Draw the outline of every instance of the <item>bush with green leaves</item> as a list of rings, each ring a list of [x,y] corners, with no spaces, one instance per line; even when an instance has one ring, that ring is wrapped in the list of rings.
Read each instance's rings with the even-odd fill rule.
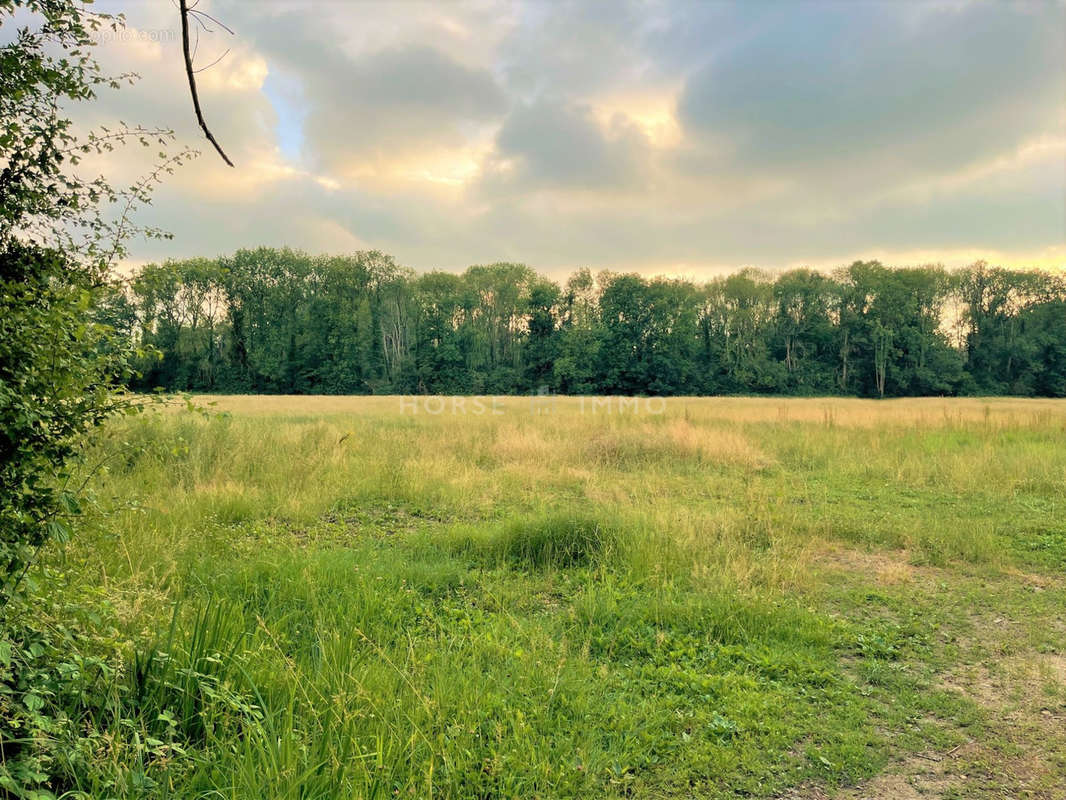
[[[115,383],[129,378],[132,372],[127,346],[114,341],[110,329],[92,318],[93,290],[81,281],[73,280],[66,258],[58,252],[14,245],[0,253],[0,603],[13,597],[41,547],[51,540],[65,541],[70,535],[70,520],[81,512],[81,484],[72,470],[72,459],[86,433],[117,412],[138,410],[139,403],[113,391]]]
[[[161,150],[156,170],[127,188],[113,188],[104,176],[84,178],[77,169],[84,156],[105,154],[126,143],[165,147],[173,140],[169,131],[127,126],[79,135],[69,112],[71,105],[94,101],[98,90],[118,87],[133,76],[106,75],[92,56],[96,33],[103,27],[120,28],[123,18],[89,11],[86,4],[69,0],[0,0],[0,22],[20,26],[0,49],[0,217],[0,792],[23,797],[49,797],[54,759],[71,733],[71,698],[82,698],[89,682],[99,680],[104,660],[86,672],[85,654],[100,644],[93,626],[67,626],[65,613],[46,614],[48,577],[36,586],[33,572],[39,553],[50,542],[67,540],[84,504],[85,473],[75,459],[90,432],[114,414],[137,411],[139,404],[116,389],[132,378],[132,344],[104,322],[103,308],[116,295],[111,266],[126,254],[125,244],[132,235],[164,236],[161,231],[137,227],[133,216],[165,174],[193,154],[188,150],[169,156]]]

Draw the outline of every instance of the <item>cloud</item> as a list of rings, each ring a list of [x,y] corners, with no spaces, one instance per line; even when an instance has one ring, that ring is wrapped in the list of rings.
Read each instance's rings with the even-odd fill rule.
[[[564,102],[540,100],[517,108],[507,117],[496,136],[494,152],[486,165],[485,186],[491,192],[519,192],[548,188],[580,190],[615,189],[640,185],[650,167],[650,143],[640,127],[620,113],[614,115],[607,127],[602,128],[589,107]]]
[[[427,42],[400,42],[381,49],[353,52],[345,50],[333,39],[316,39],[301,17],[292,15],[273,19],[269,27],[261,24],[255,38],[287,82],[299,86],[305,155],[317,169],[364,177],[373,172],[388,171],[389,164],[411,162],[412,154],[438,156],[443,152],[466,149],[472,131],[503,116],[508,100],[492,73],[486,68],[464,64]]]
[[[549,3],[528,0],[515,6],[518,10],[499,49],[500,70],[510,91],[527,102],[540,95],[566,93],[586,97],[623,85],[635,87],[657,78],[656,61],[643,49],[642,40],[659,24],[658,3],[635,0],[559,0]]]
[[[951,171],[1018,145],[1027,137],[1061,128],[1061,111],[1065,88],[1066,7],[1053,3],[929,6],[917,17],[903,4],[807,4],[777,7],[781,12],[760,19],[757,32],[746,36],[743,44],[712,58],[689,77],[679,104],[679,115],[687,135],[696,143],[707,138],[718,147],[708,155],[708,166],[793,172],[824,177],[849,176],[857,180],[898,180],[912,173]]]
[[[742,3],[677,0],[407,2],[403,3],[201,0],[201,7],[233,27],[237,35],[203,35],[197,62],[206,63],[230,46],[231,53],[201,76],[201,98],[211,127],[238,165],[228,170],[210,151],[164,186],[143,220],[175,231],[174,241],[137,244],[137,259],[217,253],[259,244],[287,244],[315,251],[368,247],[384,249],[418,270],[515,259],[556,274],[574,267],[700,272],[725,266],[841,263],[860,253],[909,262],[920,254],[955,259],[981,252],[1016,262],[1061,258],[1066,246],[1066,9],[1063,3]],[[166,3],[129,6],[129,24],[150,36],[105,45],[109,67],[142,73],[138,87],[109,94],[81,116],[86,124],[117,119],[174,126],[182,140],[202,148],[181,66],[174,10]],[[143,171],[144,162],[124,153],[108,170],[125,178]]]

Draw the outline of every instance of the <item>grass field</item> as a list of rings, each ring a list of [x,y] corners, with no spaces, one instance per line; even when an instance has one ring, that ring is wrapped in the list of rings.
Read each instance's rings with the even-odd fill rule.
[[[92,794],[220,798],[593,798],[825,798],[1066,798],[1066,401],[981,400],[671,399],[664,401],[575,398],[433,399],[306,397],[200,397],[207,413],[168,409],[121,421],[106,430],[91,457],[108,459],[92,481],[99,499],[116,514],[66,547],[63,557],[69,592],[93,592],[126,648],[138,723],[105,742],[81,789]]]

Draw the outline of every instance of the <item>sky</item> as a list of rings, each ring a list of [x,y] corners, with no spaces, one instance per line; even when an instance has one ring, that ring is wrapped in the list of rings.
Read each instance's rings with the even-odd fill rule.
[[[198,6],[234,31],[200,32],[196,61],[204,115],[237,168],[226,168],[197,130],[185,82],[176,3],[167,0],[96,4],[127,13],[127,31],[101,37],[100,58],[109,70],[138,72],[140,81],[77,113],[84,126],[116,120],[168,127],[204,154],[165,183],[141,221],[171,230],[172,241],[132,243],[134,262],[227,253],[242,247],[287,245],[316,253],[380,249],[419,271],[502,261],[523,262],[546,274],[563,275],[579,267],[701,278],[741,268],[834,267],[862,257],[897,265],[936,263],[959,267],[979,259],[1010,266],[1066,267],[1066,1],[814,2],[653,0],[469,2],[253,0],[201,0]],[[127,180],[146,167],[138,153],[125,153],[107,169]]]

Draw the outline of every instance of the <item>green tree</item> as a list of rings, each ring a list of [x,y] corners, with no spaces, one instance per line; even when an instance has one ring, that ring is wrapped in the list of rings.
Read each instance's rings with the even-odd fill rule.
[[[553,388],[553,369],[559,353],[558,317],[557,312],[561,291],[558,285],[548,280],[538,280],[531,288],[529,294],[529,313],[527,338],[523,353],[525,372],[525,383],[528,388],[535,391],[545,388]]]
[[[546,387],[565,393],[841,393],[865,396],[940,395],[971,391],[1053,394],[1059,391],[1061,280],[1044,273],[992,269],[981,265],[954,275],[937,266],[891,269],[877,262],[856,262],[831,276],[802,268],[775,276],[749,269],[702,284],[578,270],[562,288],[519,264],[474,266],[462,274],[432,273],[418,277],[378,251],[318,258],[287,249],[259,248],[216,261],[201,259],[147,266],[132,282],[129,296],[111,294],[109,317],[164,353],[161,361],[145,360],[142,387],[200,390],[350,393],[378,392],[519,393]]]
[[[785,364],[786,376],[782,389],[800,393],[830,393],[833,389],[833,339],[835,335],[831,314],[834,286],[830,277],[808,269],[798,269],[781,274],[774,283],[773,292],[776,304],[775,337],[773,348],[776,357]]]
[[[0,639],[0,789],[5,795],[30,796],[52,783],[50,755],[66,720],[56,710],[59,697],[71,681],[59,669],[61,643],[50,636],[25,598],[26,577],[47,542],[66,538],[83,505],[74,459],[90,431],[115,413],[136,409],[137,403],[114,389],[132,376],[130,345],[102,321],[116,298],[110,266],[125,254],[125,242],[135,232],[134,213],[161,177],[188,155],[162,156],[158,168],[128,189],[114,189],[104,178],[82,179],[76,169],[85,155],[103,153],[129,141],[164,147],[171,139],[166,132],[124,128],[78,137],[66,110],[73,104],[91,102],[102,87],[118,87],[121,80],[104,75],[92,56],[95,33],[103,26],[120,27],[121,20],[89,12],[82,4],[55,0],[0,1],[0,18],[9,23],[20,9],[23,23],[9,43],[0,47],[0,221]]]
[[[785,368],[772,358],[770,350],[776,319],[773,285],[766,275],[755,270],[747,269],[726,277],[721,283],[717,313],[719,317],[716,327],[723,339],[720,351],[724,371],[731,391],[764,392],[774,391],[785,384]]]
[[[697,294],[687,282],[656,279],[649,282],[636,275],[606,276],[600,302],[601,320],[599,358],[602,391],[612,394],[646,394],[663,395],[678,394],[693,390],[693,358],[696,346]]]
[[[0,353],[0,483],[0,533],[2,537],[0,596],[10,599],[15,578],[24,573],[36,548],[62,527],[57,519],[76,505],[72,495],[57,488],[66,482],[68,460],[88,432],[115,411],[128,408],[131,401],[113,391],[113,379],[130,375],[129,347],[114,339],[112,329],[93,319],[102,301],[113,297],[112,262],[125,254],[125,241],[136,231],[158,237],[160,231],[135,228],[132,214],[164,174],[190,155],[186,152],[164,159],[153,173],[127,189],[115,189],[103,178],[83,179],[73,170],[85,155],[102,153],[128,141],[165,146],[171,139],[169,132],[124,128],[79,138],[62,110],[72,103],[92,101],[101,86],[119,87],[119,79],[104,75],[91,55],[95,32],[102,26],[120,27],[121,19],[86,11],[80,4],[43,0],[20,3],[0,2],[0,14],[11,17],[20,6],[30,13],[33,24],[19,28],[13,41],[0,48],[0,189],[0,300],[5,334]]]
[[[557,355],[552,367],[553,384],[557,391],[570,394],[591,394],[598,390],[596,375],[599,359],[599,346],[602,339],[600,319],[598,309],[600,289],[588,268],[577,271],[568,279],[561,301],[561,316],[558,334]]]
[[[475,391],[492,393],[513,392],[521,388],[521,348],[526,326],[526,314],[529,304],[529,292],[536,279],[534,271],[522,264],[497,263],[469,267],[463,275],[465,318],[461,330]]]
[[[418,278],[415,283],[416,300],[419,312],[415,348],[417,371],[417,391],[450,394],[467,391],[471,384],[464,340],[460,332],[469,312],[464,299],[464,283],[461,276],[440,272],[431,272]]]
[[[1055,374],[1058,350],[1053,341],[1062,326],[1057,313],[1066,297],[1063,280],[1042,272],[999,269],[979,262],[963,272],[958,289],[964,304],[964,323],[967,369],[977,391],[997,394],[1010,393],[1015,394],[1054,393],[1055,379],[1048,383],[1041,375],[1049,358],[1052,364],[1049,375]]]

